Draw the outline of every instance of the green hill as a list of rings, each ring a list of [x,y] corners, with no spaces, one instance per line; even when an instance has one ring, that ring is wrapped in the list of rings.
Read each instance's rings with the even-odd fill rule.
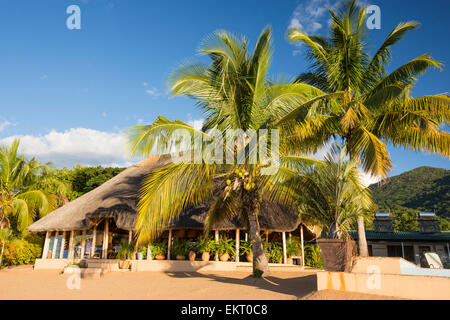
[[[377,207],[378,211],[400,211],[404,210],[409,212],[416,211],[425,211],[434,212],[441,217],[450,217],[450,170],[423,166],[415,169],[387,179],[378,184],[371,185],[372,194]]]

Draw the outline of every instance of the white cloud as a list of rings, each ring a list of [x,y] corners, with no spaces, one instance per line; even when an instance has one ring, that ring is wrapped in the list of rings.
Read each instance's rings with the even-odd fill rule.
[[[160,96],[161,94],[161,93],[158,88],[153,87],[153,88],[146,90],[145,92],[150,95],[154,97]]]
[[[295,9],[291,17],[288,29],[294,28],[298,28],[307,33],[312,33],[316,32],[322,28],[323,24],[319,22],[323,20],[327,11],[326,6],[330,6],[330,0],[307,0],[301,2]]]
[[[53,162],[56,167],[71,167],[75,164],[88,165],[108,165],[115,164],[118,166],[128,166],[130,163],[125,133],[121,132],[107,132],[84,128],[74,128],[61,132],[53,130],[46,134],[37,136],[33,135],[11,136],[0,140],[0,145],[10,144],[16,138],[20,138],[20,144],[19,151],[29,158],[35,157],[42,162]]]
[[[8,126],[15,125],[13,124],[7,120],[5,119],[1,119],[0,117],[0,132],[4,131]]]

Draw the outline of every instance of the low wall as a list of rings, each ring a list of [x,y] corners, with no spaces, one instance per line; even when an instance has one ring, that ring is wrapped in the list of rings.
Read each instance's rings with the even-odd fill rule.
[[[317,273],[317,282],[318,290],[335,290],[373,294],[397,297],[401,298],[425,300],[431,299],[436,300],[446,300],[450,299],[450,278],[442,277],[424,276],[389,274],[349,273],[321,271]]]
[[[252,264],[248,262],[230,262],[208,261],[166,260],[132,260],[136,267],[135,271],[147,271],[170,272],[182,272],[227,271],[252,271]],[[106,271],[120,271],[118,264],[118,260],[114,259],[86,259],[84,262],[88,268],[99,269]],[[35,263],[35,269],[62,269],[75,261],[68,259],[37,259]],[[296,265],[274,264],[268,264],[272,271],[303,271],[302,267]],[[81,260],[74,260],[78,263]]]
[[[36,270],[43,269],[62,269],[72,263],[78,263],[79,261],[80,260],[66,259],[36,259],[34,266],[35,271]]]

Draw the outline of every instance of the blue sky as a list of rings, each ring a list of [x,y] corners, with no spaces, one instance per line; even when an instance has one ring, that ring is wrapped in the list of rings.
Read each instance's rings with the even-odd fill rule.
[[[0,143],[9,143],[14,136],[22,136],[22,152],[30,156],[35,154],[41,161],[53,161],[58,166],[71,166],[75,163],[90,165],[126,165],[131,162],[122,146],[124,139],[123,130],[132,125],[151,122],[160,114],[172,119],[194,122],[203,118],[190,99],[172,98],[167,95],[167,77],[176,66],[187,59],[204,59],[195,55],[200,41],[217,29],[225,29],[247,37],[253,45],[261,31],[267,24],[273,27],[274,53],[271,74],[294,77],[307,68],[300,48],[289,44],[285,37],[289,25],[299,23],[307,30],[325,33],[329,16],[322,8],[336,4],[336,0],[228,1],[193,1],[59,0],[0,0]],[[413,31],[393,50],[394,57],[390,70],[409,60],[427,52],[445,64],[450,63],[449,38],[450,22],[448,18],[450,4],[449,0],[420,1],[416,0],[378,1],[365,1],[381,8],[381,30],[370,30],[369,39],[375,49],[400,21],[416,20],[422,23],[420,29]],[[389,147],[394,165],[392,175],[423,165],[450,168],[450,161],[441,157],[416,153]],[[443,72],[431,71],[421,77],[413,95],[449,92],[450,68],[445,66]],[[66,8],[74,3],[81,8],[81,30],[68,30],[66,26]]]

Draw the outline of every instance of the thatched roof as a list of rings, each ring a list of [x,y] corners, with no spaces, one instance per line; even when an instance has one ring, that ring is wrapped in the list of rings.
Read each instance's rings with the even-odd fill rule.
[[[134,230],[137,219],[137,207],[139,190],[146,175],[150,170],[165,166],[171,163],[170,156],[153,156],[130,167],[95,189],[59,208],[37,221],[27,228],[30,232],[59,231],[82,230],[89,229],[103,218],[113,218],[118,228],[126,230]],[[296,230],[300,223],[297,213],[293,210],[268,201],[264,199],[260,208],[259,221],[261,229],[267,231],[288,232]],[[199,206],[185,211],[176,219],[171,222],[168,228],[173,229],[203,229],[208,206]],[[238,219],[232,220],[215,225],[213,229],[220,230],[245,229]]]

